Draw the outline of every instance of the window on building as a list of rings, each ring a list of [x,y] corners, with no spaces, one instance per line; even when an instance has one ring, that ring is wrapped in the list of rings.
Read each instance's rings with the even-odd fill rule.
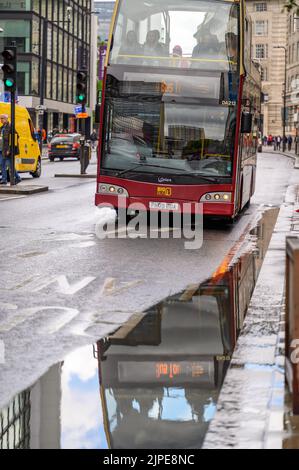
[[[265,67],[261,67],[261,80],[263,81],[267,81],[268,79],[268,69]]]
[[[255,35],[260,36],[266,36],[268,33],[268,22],[263,20],[259,20],[255,22]]]
[[[291,55],[292,59],[291,58],[292,62],[292,64],[295,60],[295,44],[293,44],[292,47],[292,57]]]
[[[261,3],[256,3],[255,6],[255,10],[256,12],[260,12],[267,11],[267,3],[265,2],[259,2]]]
[[[268,45],[262,44],[257,44],[256,47],[256,51],[255,58],[258,59],[266,59],[268,56]]]
[[[15,41],[18,49],[18,53],[26,53],[30,52],[30,44],[31,28],[30,21],[26,20],[20,20],[16,21],[11,19],[5,20],[1,20],[1,28],[5,31],[0,34],[0,49],[2,50],[9,45],[11,45],[12,41]]]
[[[292,17],[292,32],[295,33],[297,28],[296,27],[296,21],[297,23],[296,17],[297,17],[295,13],[294,13]]]

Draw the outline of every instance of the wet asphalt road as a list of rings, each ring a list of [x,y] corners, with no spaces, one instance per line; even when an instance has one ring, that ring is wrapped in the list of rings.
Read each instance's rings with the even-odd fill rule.
[[[1,268],[0,291],[0,338],[5,344],[5,363],[0,366],[0,406],[4,405],[14,394],[30,385],[47,370],[49,366],[63,359],[67,353],[79,346],[91,343],[114,330],[134,313],[143,311],[157,302],[184,289],[190,284],[198,284],[209,278],[257,217],[262,205],[281,205],[291,176],[293,161],[284,157],[268,154],[260,156],[256,194],[250,207],[233,227],[212,227],[204,229],[204,246],[198,251],[184,249],[184,240],[130,240],[126,239],[98,240],[95,234],[95,225],[103,215],[93,204],[95,188],[95,180],[53,179],[54,173],[79,171],[79,162],[45,163],[43,176],[39,182],[50,186],[49,193],[12,200],[0,200]],[[90,172],[96,172],[93,165]]]

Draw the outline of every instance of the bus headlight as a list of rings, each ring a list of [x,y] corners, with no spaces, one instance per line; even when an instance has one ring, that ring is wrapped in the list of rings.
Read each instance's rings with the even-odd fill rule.
[[[98,188],[98,192],[101,194],[112,195],[117,195],[121,197],[129,197],[128,191],[125,189],[116,185],[106,184],[99,184]]]
[[[214,193],[207,193],[201,197],[200,202],[205,203],[213,203],[211,202],[217,203],[232,202],[232,193],[226,192],[216,192]]]

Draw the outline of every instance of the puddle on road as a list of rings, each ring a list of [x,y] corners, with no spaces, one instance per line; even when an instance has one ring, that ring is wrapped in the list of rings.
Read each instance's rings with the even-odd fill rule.
[[[224,263],[210,280],[200,285],[189,286],[184,292],[169,298],[148,310],[143,318],[137,317],[131,320],[110,337],[100,341],[93,347],[89,346],[76,351],[60,363],[55,365],[33,386],[15,397],[8,406],[0,412],[0,448],[92,448],[151,449],[200,448],[216,409],[217,400],[230,362],[271,237],[278,214],[278,209],[272,209],[265,212],[260,222],[250,235],[255,249],[244,254],[231,268]]]

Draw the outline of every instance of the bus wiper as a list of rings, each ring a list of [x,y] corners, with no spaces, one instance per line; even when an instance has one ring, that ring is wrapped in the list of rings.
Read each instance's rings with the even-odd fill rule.
[[[219,179],[220,178],[211,177],[204,175],[196,173],[190,172],[191,171],[181,169],[179,173],[170,173],[169,177],[170,176],[180,176],[184,175],[189,176],[195,178],[200,178],[210,182],[217,183]],[[120,172],[115,175],[119,177],[131,172],[140,167],[147,167],[164,169],[169,171],[174,170],[176,170],[167,166],[158,165],[147,163],[139,163],[134,166]]]

